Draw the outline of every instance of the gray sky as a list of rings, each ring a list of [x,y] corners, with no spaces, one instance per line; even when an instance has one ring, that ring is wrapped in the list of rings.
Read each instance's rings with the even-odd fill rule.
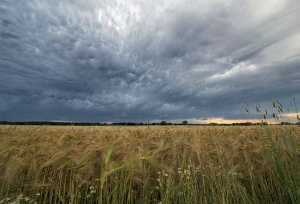
[[[82,121],[115,122],[122,121],[145,122],[149,119],[156,120],[181,121],[186,118],[192,121],[209,121],[214,118],[229,120],[260,117],[253,112],[246,114],[244,100],[253,106],[260,104],[271,112],[272,99],[280,100],[285,108],[290,107],[292,113],[296,111],[293,105],[293,96],[300,101],[300,0],[242,0],[238,1],[222,0],[66,0],[30,0],[26,1],[16,0],[0,0],[0,120],[23,121],[45,120],[54,121]]]

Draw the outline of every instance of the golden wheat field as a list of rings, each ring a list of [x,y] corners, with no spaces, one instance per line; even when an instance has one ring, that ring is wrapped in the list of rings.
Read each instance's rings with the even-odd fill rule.
[[[220,126],[211,127],[197,126],[142,126],[138,127],[98,126],[89,127],[53,126],[0,126],[0,203],[53,203],[57,204],[98,203],[145,203],[149,204],[188,203],[192,204],[201,203],[207,204],[256,203],[300,203],[300,128],[296,126],[252,126],[240,127],[230,126],[226,127]]]

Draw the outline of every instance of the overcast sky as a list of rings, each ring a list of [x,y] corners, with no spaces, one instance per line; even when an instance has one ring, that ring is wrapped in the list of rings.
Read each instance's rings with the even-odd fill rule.
[[[230,120],[260,117],[252,111],[248,115],[244,109],[243,101],[248,101],[251,111],[257,103],[271,111],[272,99],[280,100],[285,110],[289,106],[294,113],[293,96],[300,102],[300,0],[153,0],[27,0],[0,0],[0,120],[19,121],[35,121],[39,120],[58,121],[79,121],[118,122],[123,121],[142,122],[159,120],[178,121],[185,119],[192,121],[210,121],[215,118],[223,120]]]

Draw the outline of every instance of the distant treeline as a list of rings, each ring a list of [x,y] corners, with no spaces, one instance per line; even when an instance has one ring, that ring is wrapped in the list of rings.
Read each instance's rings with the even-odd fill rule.
[[[87,122],[59,122],[39,121],[19,122],[0,121],[0,125],[43,125],[64,126],[137,126],[158,125],[181,125],[202,126],[243,126],[264,125],[269,125],[266,123],[254,123],[248,122],[242,123],[222,124],[215,123],[203,124],[189,124],[185,121],[182,122],[184,123],[172,123],[164,121],[163,121],[156,123],[141,123],[127,122],[111,123],[107,123]],[[295,123],[283,122],[281,122],[280,125],[295,125]]]

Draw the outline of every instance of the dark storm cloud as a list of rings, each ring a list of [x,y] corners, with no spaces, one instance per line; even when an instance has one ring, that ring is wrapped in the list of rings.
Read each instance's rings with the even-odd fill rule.
[[[235,118],[257,117],[245,114],[242,105],[235,106],[245,100],[252,104],[270,105],[272,99],[278,99],[290,106],[293,96],[299,97],[300,77],[300,53],[299,2],[291,0],[261,1],[167,1],[98,1],[94,0],[86,1],[32,1],[3,0],[0,4],[0,120],[55,120],[78,121],[142,121],[159,119],[178,120],[192,118],[212,118],[216,117]]]

